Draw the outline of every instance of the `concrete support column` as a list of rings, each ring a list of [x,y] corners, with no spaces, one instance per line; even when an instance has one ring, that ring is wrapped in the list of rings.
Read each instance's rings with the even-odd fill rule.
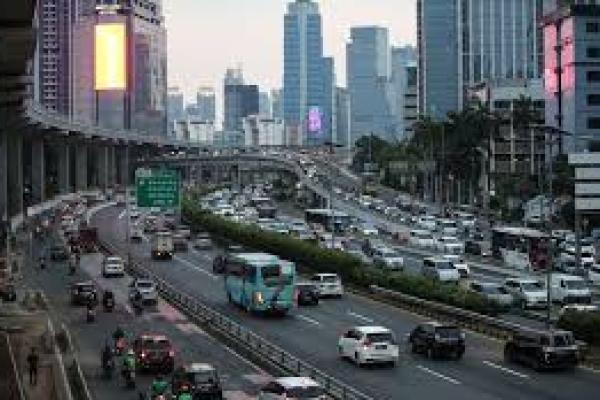
[[[62,143],[57,146],[58,172],[58,178],[59,194],[65,194],[70,192],[71,183],[70,178],[70,145],[67,143]]]
[[[79,143],[76,147],[75,161],[76,165],[75,177],[76,189],[78,191],[84,191],[88,189],[88,148],[87,144]]]
[[[128,173],[128,168],[126,160],[127,160],[127,147],[121,147],[117,149],[118,160],[117,161],[118,171],[117,176],[118,180],[118,184],[125,185],[127,181]],[[131,161],[131,154],[130,152],[130,163]]]
[[[108,156],[107,154],[108,160],[108,187],[114,187],[117,182],[117,159],[116,146],[111,145],[107,147]]]
[[[45,183],[46,181],[45,158],[45,147],[43,138],[33,138],[31,145],[32,152],[31,167],[31,184],[32,204],[44,202],[46,198],[46,187]]]
[[[3,221],[8,214],[8,133],[0,130],[0,221]]]
[[[22,155],[23,144],[22,135],[15,133],[8,135],[8,181],[9,211],[11,216],[17,215],[23,211],[23,153]]]
[[[108,157],[109,159],[108,152],[108,147],[100,144],[97,148],[97,157],[98,185],[101,190],[106,190],[108,186]]]

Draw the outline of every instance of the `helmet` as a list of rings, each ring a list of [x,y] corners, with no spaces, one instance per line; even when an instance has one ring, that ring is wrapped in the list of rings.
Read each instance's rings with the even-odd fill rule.
[[[132,356],[134,356],[135,353],[134,353],[133,349],[129,349],[127,352],[127,355]]]
[[[159,373],[159,374],[156,375],[156,380],[160,381],[164,380],[164,379],[163,375]]]

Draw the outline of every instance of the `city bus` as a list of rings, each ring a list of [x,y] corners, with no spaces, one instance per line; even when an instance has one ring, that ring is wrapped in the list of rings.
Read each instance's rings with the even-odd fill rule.
[[[272,313],[284,315],[292,309],[295,303],[295,264],[282,260],[278,256],[262,253],[239,253],[228,257],[225,267],[225,288],[228,301],[250,312]]]
[[[522,270],[545,270],[549,262],[549,236],[543,232],[533,229],[521,227],[497,227],[492,229],[492,253],[495,258],[502,259],[507,266]]]

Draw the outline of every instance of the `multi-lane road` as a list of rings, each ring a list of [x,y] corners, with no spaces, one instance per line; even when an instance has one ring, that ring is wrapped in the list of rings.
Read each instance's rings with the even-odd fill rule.
[[[411,354],[404,345],[401,361],[396,368],[370,368],[360,369],[338,357],[336,346],[339,335],[351,325],[384,325],[394,330],[401,340],[423,318],[403,311],[350,294],[339,300],[325,300],[316,308],[300,308],[284,319],[265,318],[249,315],[228,304],[223,289],[222,278],[210,272],[214,252],[199,252],[192,250],[177,255],[171,262],[151,262],[148,240],[132,245],[132,255],[163,279],[244,325],[293,354],[318,367],[330,375],[379,400],[390,399],[444,398],[449,400],[526,399],[595,399],[600,382],[600,374],[581,369],[575,371],[541,374],[518,366],[504,364],[502,357],[502,343],[476,334],[468,334],[467,341],[468,345],[465,357],[459,362],[432,361]],[[98,227],[101,238],[111,243],[124,255],[126,251],[125,234],[126,222],[122,208],[111,207],[99,211],[92,219],[92,223]]]

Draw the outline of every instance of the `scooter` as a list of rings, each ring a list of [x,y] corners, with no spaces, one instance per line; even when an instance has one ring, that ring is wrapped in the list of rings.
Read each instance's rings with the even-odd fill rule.
[[[104,310],[109,313],[113,311],[114,307],[114,299],[110,298],[109,298],[104,301]]]
[[[96,317],[96,312],[95,308],[87,308],[86,315],[86,321],[89,323],[91,323],[95,321]]]
[[[126,388],[131,389],[135,389],[136,384],[135,381],[135,371],[129,370],[130,369],[125,369],[122,374],[125,381],[125,384]]]
[[[112,374],[114,370],[115,367],[114,360],[115,359],[111,358],[105,362],[103,366],[104,377],[107,379],[111,379],[112,378]]]

